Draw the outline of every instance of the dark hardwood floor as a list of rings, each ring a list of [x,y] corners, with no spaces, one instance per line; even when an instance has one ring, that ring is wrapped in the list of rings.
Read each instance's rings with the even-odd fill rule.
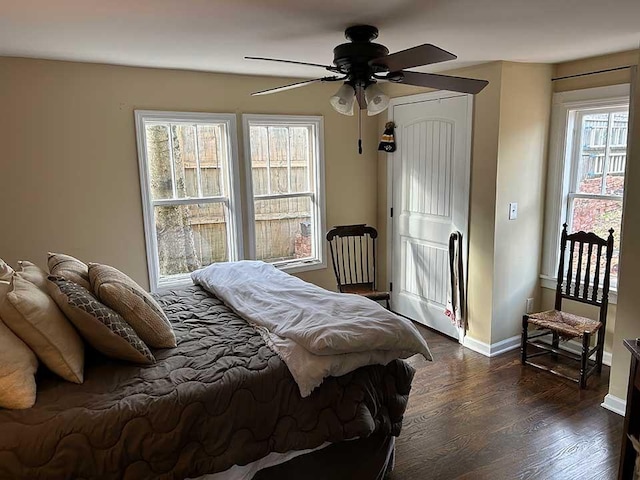
[[[611,480],[616,478],[623,418],[599,406],[608,390],[609,368],[605,366],[602,375],[591,376],[587,390],[579,391],[576,384],[530,367],[521,367],[518,349],[491,359],[464,348],[455,342],[422,328],[436,361],[428,362],[421,358],[412,359],[411,363],[417,369],[402,432],[396,443],[396,461],[391,480],[490,480],[530,479],[541,480]]]

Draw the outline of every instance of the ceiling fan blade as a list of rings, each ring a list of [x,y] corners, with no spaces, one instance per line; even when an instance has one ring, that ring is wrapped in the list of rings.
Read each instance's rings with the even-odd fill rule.
[[[355,89],[355,93],[358,104],[361,110],[363,110],[367,109],[367,104],[365,96],[365,89],[361,86],[357,86]]]
[[[468,78],[428,73],[405,71],[390,74],[388,79],[393,82],[405,84],[459,92],[471,94],[476,94],[483,90],[488,85],[489,81]]]
[[[297,82],[292,84],[287,85],[264,90],[252,93],[251,96],[256,96],[269,94],[276,93],[305,86],[314,83],[318,82],[331,81],[336,81],[340,79],[339,77],[325,77]]]
[[[438,47],[431,44],[424,44],[419,46],[414,47],[371,60],[368,64],[385,66],[389,71],[393,72],[409,68],[443,62],[456,59],[457,56]]]
[[[291,60],[277,59],[261,57],[245,56],[244,59],[255,60],[269,61],[276,62],[294,64],[300,65],[318,67],[323,68],[332,71],[336,68],[330,65],[325,65],[306,62],[296,61]]]

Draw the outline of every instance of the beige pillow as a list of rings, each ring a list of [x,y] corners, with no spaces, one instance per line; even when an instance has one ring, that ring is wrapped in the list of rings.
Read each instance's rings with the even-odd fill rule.
[[[50,274],[63,277],[89,290],[91,289],[88,272],[88,266],[81,261],[69,255],[48,252],[48,265]]]
[[[154,364],[155,360],[149,349],[122,317],[113,310],[100,302],[85,288],[60,276],[49,276],[48,289],[50,295],[88,343],[97,350],[110,357],[142,364]]]
[[[32,407],[36,399],[36,384],[34,376],[38,365],[36,357],[26,344],[17,337],[4,323],[0,320],[0,407],[12,409],[23,409]]]
[[[84,346],[78,334],[48,294],[44,293],[33,284],[15,274],[10,284],[5,283],[0,286],[0,317],[3,321],[22,341],[26,343],[42,362],[52,371],[66,380],[76,383],[83,383],[84,355]]]
[[[0,260],[0,281],[10,281],[14,271],[12,268],[1,259]]]
[[[19,261],[17,270],[16,270],[15,274],[35,285],[42,291],[46,293],[47,291],[47,278],[48,274],[38,266],[28,261]]]
[[[170,348],[176,346],[176,339],[170,323],[162,309],[149,293],[142,289],[139,285],[126,275],[113,267],[99,264],[91,263],[89,267],[89,274],[92,290],[99,300],[120,314],[146,344],[155,348]]]

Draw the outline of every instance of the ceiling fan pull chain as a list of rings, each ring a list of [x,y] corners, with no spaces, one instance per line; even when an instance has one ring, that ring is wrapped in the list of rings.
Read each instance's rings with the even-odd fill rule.
[[[361,119],[362,109],[358,108],[358,131],[359,135],[358,144],[358,153],[362,155],[362,124]]]

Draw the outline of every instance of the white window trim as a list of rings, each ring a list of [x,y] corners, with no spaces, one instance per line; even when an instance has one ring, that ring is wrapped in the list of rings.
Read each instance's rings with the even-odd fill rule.
[[[630,100],[630,84],[625,84],[556,93],[553,95],[551,121],[547,183],[545,222],[543,244],[543,256],[541,272],[541,287],[555,289],[557,280],[557,271],[561,226],[567,219],[567,212],[566,205],[572,179],[571,170],[574,166],[565,160],[572,158],[577,135],[570,135],[573,141],[567,142],[567,132],[575,130],[575,126],[571,122],[570,112],[577,109],[607,107],[615,103],[628,104]],[[616,288],[611,288],[609,302],[613,304],[617,303],[617,292]]]
[[[176,112],[145,110],[134,110],[138,153],[139,174],[140,178],[148,270],[150,289],[154,292],[191,283],[190,274],[177,275],[163,280],[159,278],[159,261],[157,253],[157,241],[155,233],[155,222],[153,204],[150,193],[149,182],[146,138],[144,126],[146,121],[221,123],[225,124],[229,137],[229,141],[227,145],[230,171],[228,177],[228,208],[229,216],[227,220],[229,224],[227,241],[230,260],[238,260],[244,258],[243,244],[242,217],[240,198],[240,177],[237,148],[237,130],[235,114],[221,114],[194,112]],[[227,197],[209,197],[203,200],[197,199],[171,200],[170,204],[183,203],[208,203],[224,201]]]
[[[327,249],[325,240],[326,226],[324,135],[323,116],[276,115],[262,114],[244,114],[242,118],[243,122],[245,181],[246,179],[246,200],[248,243],[248,258],[255,259],[256,255],[254,202],[249,125],[254,124],[272,125],[276,123],[283,123],[291,125],[299,124],[304,125],[312,124],[316,126],[317,136],[315,143],[315,155],[317,159],[313,174],[317,192],[312,203],[314,207],[314,216],[317,220],[314,226],[314,238],[317,248],[317,258],[310,260],[290,260],[279,262],[274,262],[273,265],[290,273],[294,273],[327,268]],[[296,197],[302,195],[295,193]]]

